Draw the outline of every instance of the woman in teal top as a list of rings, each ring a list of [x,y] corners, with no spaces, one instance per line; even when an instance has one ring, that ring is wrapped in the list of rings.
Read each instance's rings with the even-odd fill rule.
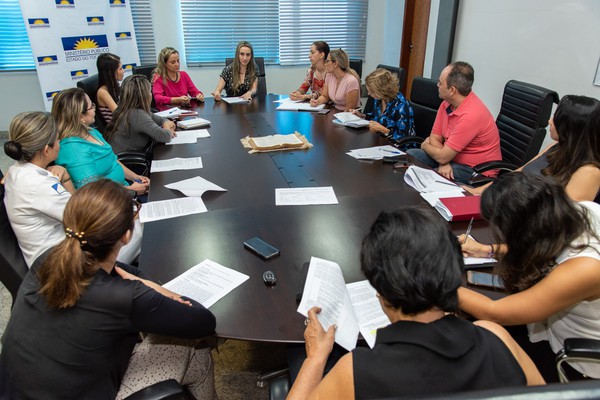
[[[119,162],[111,147],[97,130],[89,127],[95,117],[95,106],[81,88],[72,88],[61,91],[53,100],[52,113],[55,119],[59,133],[61,148],[56,163],[65,167],[69,173],[75,187],[78,188],[90,182],[104,178],[110,179],[127,187],[138,194],[143,194],[147,192],[150,182],[148,178],[135,173]],[[126,180],[131,181],[131,186]]]

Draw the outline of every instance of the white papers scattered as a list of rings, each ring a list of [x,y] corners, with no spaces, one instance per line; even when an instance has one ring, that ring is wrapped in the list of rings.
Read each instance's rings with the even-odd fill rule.
[[[301,102],[305,100],[293,100],[288,97],[289,98],[285,98],[272,101],[275,103],[279,103],[296,102]]]
[[[318,316],[320,322],[326,331],[335,323],[338,327],[335,334],[335,342],[349,351],[354,350],[358,338],[359,328],[352,306],[340,267],[336,263],[312,256],[302,298],[297,311],[304,316],[308,316],[308,310],[314,306],[319,306],[322,310]]]
[[[186,170],[203,168],[201,157],[185,158],[178,158],[174,158],[163,160],[153,160],[151,166],[151,173],[179,170]]]
[[[333,115],[338,119],[332,121],[345,126],[357,128],[361,127],[365,127],[369,125],[369,121],[365,120],[350,112],[341,112]]]
[[[163,287],[178,294],[192,299],[197,301],[207,308],[210,307],[227,294],[247,280],[249,276],[221,265],[208,259],[206,259],[200,263],[169,282],[163,285]]]
[[[385,145],[383,146],[378,146],[366,148],[352,150],[346,154],[354,158],[359,159],[379,160],[386,156],[394,156],[407,154],[405,152],[401,151],[394,147],[390,145]]]
[[[201,198],[197,197],[185,197],[187,198],[182,198],[145,203],[140,212],[140,222],[144,223],[194,214],[206,212],[208,211]]]
[[[222,97],[221,99],[225,102],[229,104],[243,103],[247,104],[251,100],[247,100],[241,97]]]
[[[281,104],[275,109],[280,110],[305,111],[318,111],[322,110],[325,106],[324,104],[314,107],[311,106],[309,102],[297,102],[287,98],[279,100]]]
[[[420,192],[431,192],[454,191],[461,191],[462,189],[457,185],[438,174],[432,170],[414,166],[410,166],[405,173],[404,179],[406,183]]]
[[[207,129],[190,129],[184,132],[191,132],[195,133],[196,137],[199,138],[209,138],[210,136],[210,135]],[[179,134],[180,131],[176,132]]]
[[[347,284],[346,287],[350,297],[355,316],[357,316],[360,332],[369,346],[373,348],[375,344],[377,329],[384,327],[390,324],[391,322],[383,311],[380,303],[376,295],[376,291],[367,280]]]
[[[165,118],[176,118],[182,115],[197,115],[198,113],[194,111],[188,110],[183,110],[177,107],[175,107],[159,112],[155,113],[157,116]]]
[[[460,187],[455,190],[451,190],[442,192],[420,192],[421,197],[427,201],[432,207],[436,207],[436,206],[441,198],[458,197],[464,196],[464,193]]]
[[[193,130],[189,131],[177,131],[177,136],[172,138],[171,139],[170,141],[165,144],[167,145],[185,144],[196,143],[197,141],[197,132]]]
[[[317,187],[295,188],[283,188],[275,189],[275,204],[278,206],[293,205],[307,205],[330,204],[338,204],[337,198],[332,187]]]
[[[201,177],[197,176],[197,177],[187,179],[169,184],[165,185],[166,188],[180,191],[187,196],[192,197],[201,197],[205,191],[227,191],[227,190],[213,183],[212,183]]]

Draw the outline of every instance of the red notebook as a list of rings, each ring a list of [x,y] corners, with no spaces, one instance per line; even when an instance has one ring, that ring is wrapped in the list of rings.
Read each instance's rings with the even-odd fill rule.
[[[457,197],[441,198],[434,208],[448,221],[461,221],[473,219],[477,220],[481,219],[480,204],[481,196],[461,196]]]

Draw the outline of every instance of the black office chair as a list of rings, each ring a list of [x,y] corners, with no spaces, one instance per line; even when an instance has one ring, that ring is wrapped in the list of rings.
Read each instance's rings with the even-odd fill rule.
[[[546,127],[552,111],[553,104],[559,102],[559,96],[555,91],[528,83],[512,80],[507,83],[505,87],[500,111],[496,120],[500,135],[500,143],[502,154],[502,160],[488,162],[480,164],[474,167],[475,172],[469,183],[479,185],[490,181],[493,179],[480,174],[487,171],[499,169],[500,174],[514,170],[526,163],[539,153],[543,141],[546,134]]]
[[[264,57],[254,57],[255,63],[257,64],[259,71],[259,79],[258,83],[256,97],[264,98],[267,94],[266,78],[264,62]],[[226,58],[225,63],[226,66],[233,62],[233,58]]]
[[[150,83],[152,83],[153,75],[153,73],[157,66],[157,64],[149,64],[151,65],[135,66],[132,69],[132,73],[135,74],[140,74],[146,76]],[[152,95],[151,110],[153,112],[157,112],[158,110],[156,107],[156,105],[154,97]]]
[[[564,342],[562,350],[557,354],[556,361],[556,365],[560,381],[563,383],[569,382],[562,365],[565,362],[587,362],[600,363],[600,340],[577,338],[567,338]]]
[[[399,84],[398,91],[402,90],[404,83],[405,78],[406,80],[406,69],[399,67],[395,67],[387,65],[379,64],[376,69],[382,68],[387,70],[398,76],[399,80]],[[366,114],[372,112],[373,108],[374,100],[371,96],[368,96],[363,112]]]
[[[349,67],[356,71],[360,79],[361,78],[362,80],[362,74],[363,60],[361,59],[349,59]]]
[[[97,99],[96,97],[99,85],[99,79],[98,74],[94,74],[77,82],[77,87],[81,88],[86,93],[93,103],[97,104]],[[106,132],[107,123],[105,122],[98,110],[95,115],[95,120],[92,126],[103,134]]]

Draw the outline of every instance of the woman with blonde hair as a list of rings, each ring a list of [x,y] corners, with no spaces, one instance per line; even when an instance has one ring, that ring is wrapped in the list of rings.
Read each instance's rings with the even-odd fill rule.
[[[212,334],[216,326],[214,315],[197,302],[174,293],[145,278],[138,268],[116,264],[116,256],[123,245],[129,242],[140,207],[123,187],[109,180],[104,179],[86,185],[72,196],[65,209],[63,222],[65,239],[35,263],[21,285],[6,331],[2,339],[1,370],[7,391],[7,398],[92,398],[121,399],[142,388],[166,379],[176,379],[183,384],[199,399],[214,399],[213,368],[210,349],[176,344],[166,344],[167,340],[150,335],[136,345],[139,332],[151,333],[184,338],[199,338]]]
[[[98,72],[98,88],[96,96],[96,100],[101,118],[105,124],[109,124],[120,100],[120,89],[119,82],[123,80],[124,70],[120,58],[112,53],[105,53],[98,56],[96,64]]]
[[[154,114],[150,111],[150,107],[152,96],[150,83],[144,75],[133,75],[124,79],[122,87],[122,99],[114,114],[114,118],[107,128],[106,140],[110,143],[115,153],[126,151],[141,151],[147,149],[151,141],[164,143],[169,142],[175,135],[175,125],[172,121]]]
[[[222,70],[217,87],[212,93],[216,101],[221,101],[221,90],[225,89],[227,97],[241,97],[246,100],[250,100],[256,95],[258,84],[259,69],[254,60],[254,55],[252,46],[249,42],[241,41],[237,45],[233,62]]]
[[[103,178],[107,178],[123,185],[140,195],[147,192],[150,182],[149,178],[138,175],[119,162],[111,147],[97,130],[88,126],[94,121],[95,113],[95,106],[81,88],[70,88],[62,91],[56,95],[53,101],[52,112],[56,122],[61,142],[61,148],[56,163],[65,167],[71,176],[75,188],[79,188],[88,183]],[[131,185],[125,179],[130,180]]]
[[[326,74],[326,70],[324,62],[327,58],[330,50],[328,44],[324,41],[316,41],[311,45],[309,57],[311,64],[306,74],[304,81],[298,89],[290,93],[290,98],[294,101],[315,99],[319,97],[324,86]]]
[[[392,140],[396,140],[406,136],[415,136],[414,128],[413,111],[407,100],[399,90],[399,81],[398,76],[383,68],[378,68],[365,78],[365,83],[368,93],[374,100],[372,112],[364,114],[357,110],[352,110],[353,114],[370,121],[369,127],[372,132],[379,133]]]
[[[191,100],[204,101],[204,95],[195,85],[187,73],[180,70],[180,59],[178,51],[171,47],[165,47],[161,51],[158,57],[158,61],[152,81],[152,91],[156,103],[156,107],[161,111],[169,108],[172,106],[189,106]]]
[[[333,101],[335,108],[344,111],[349,111],[360,106],[360,78],[357,73],[353,69],[349,67],[349,59],[346,53],[341,49],[330,51],[329,55],[325,61],[327,75],[325,79],[323,90],[318,98],[310,101],[311,106],[317,106],[321,104],[327,104],[329,101]]]

